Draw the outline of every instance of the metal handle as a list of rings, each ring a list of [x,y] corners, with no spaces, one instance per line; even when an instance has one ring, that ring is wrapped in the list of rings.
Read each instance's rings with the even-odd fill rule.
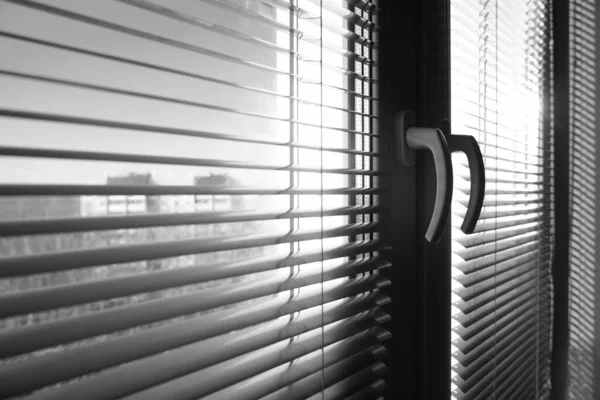
[[[412,127],[407,129],[406,134],[406,142],[409,148],[416,150],[429,150],[433,155],[436,174],[436,197],[432,216],[425,237],[430,242],[437,243],[441,237],[447,220],[449,215],[452,197],[453,179],[453,173],[449,149],[444,134],[439,129],[431,128],[420,128]]]
[[[473,233],[481,212],[483,205],[485,193],[485,168],[481,151],[477,142],[474,137],[465,135],[450,135],[446,138],[450,152],[462,152],[466,154],[468,161],[471,176],[470,183],[470,196],[468,206],[461,229],[465,234]]]
[[[413,112],[406,110],[396,114],[396,130],[395,153],[396,162],[402,166],[411,167],[415,165],[416,150],[427,150],[432,151],[436,173],[436,196],[432,216],[425,237],[429,242],[438,243],[441,237],[450,212],[453,184],[453,173],[450,152],[444,134],[439,129],[414,127],[415,119]]]

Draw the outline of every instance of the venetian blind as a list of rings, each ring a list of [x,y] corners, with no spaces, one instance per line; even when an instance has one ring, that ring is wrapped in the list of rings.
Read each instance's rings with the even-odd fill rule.
[[[550,258],[552,242],[550,217],[552,210],[550,202],[552,165],[549,123],[543,117],[549,67],[549,28],[550,14],[548,1],[496,0],[468,1],[452,0],[451,5],[451,120],[453,133],[473,135],[479,143],[483,154],[487,177],[484,207],[474,233],[466,236],[459,228],[466,211],[469,191],[469,171],[465,159],[454,154],[455,187],[452,211],[453,326],[451,396],[457,399],[539,399],[548,396],[551,323]]]
[[[585,400],[594,398],[594,386],[595,376],[594,361],[596,332],[595,327],[595,291],[597,262],[596,257],[596,156],[595,152],[597,131],[596,118],[597,109],[595,92],[596,88],[596,7],[594,1],[572,0],[570,4],[570,33],[569,38],[570,58],[570,91],[569,95],[570,109],[569,139],[570,199],[571,239],[569,245],[569,267],[570,271],[569,292],[569,354],[568,361],[569,369],[568,398]]]
[[[371,162],[377,105],[371,89],[376,83],[377,7],[365,0],[168,0],[62,1],[0,0],[0,397],[22,396],[30,399],[125,398],[136,399],[264,399],[338,398],[353,395],[361,399],[376,398],[386,390],[385,340],[391,335],[382,325],[391,318],[379,308],[390,300],[379,291],[391,283],[378,272],[390,265],[379,256],[384,247],[378,238],[378,175]]]

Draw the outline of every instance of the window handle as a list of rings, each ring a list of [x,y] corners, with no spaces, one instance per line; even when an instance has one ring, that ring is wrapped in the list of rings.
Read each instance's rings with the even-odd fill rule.
[[[463,152],[467,157],[470,173],[470,197],[467,209],[461,229],[465,234],[469,234],[473,233],[482,210],[485,193],[485,168],[482,154],[478,143],[475,138],[469,135],[451,135],[451,128],[450,121],[444,119],[441,129],[446,134],[446,138],[449,146],[450,152]]]
[[[465,234],[469,234],[473,233],[482,210],[485,193],[485,167],[481,151],[479,145],[474,137],[466,135],[448,135],[446,138],[450,152],[462,152],[467,156],[471,178],[470,181],[470,196],[468,206],[461,229]]]
[[[426,150],[432,152],[436,173],[436,197],[432,216],[425,237],[429,242],[437,243],[441,237],[447,220],[449,216],[452,198],[453,180],[453,172],[449,148],[445,137],[441,130],[434,128],[428,128],[414,127],[414,116],[409,110],[399,113],[396,121],[397,125],[396,158],[399,163],[405,166],[413,166],[415,162],[415,151]]]

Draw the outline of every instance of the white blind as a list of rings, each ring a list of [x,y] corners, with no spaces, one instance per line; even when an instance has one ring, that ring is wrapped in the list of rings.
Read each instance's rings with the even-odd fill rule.
[[[549,178],[551,173],[550,134],[542,114],[542,93],[547,83],[550,15],[548,1],[497,0],[471,1],[451,0],[451,120],[453,133],[473,135],[480,144],[486,168],[486,195],[480,219],[472,235],[464,235],[459,228],[466,211],[469,191],[469,171],[464,156],[454,154],[455,188],[453,197],[452,250],[453,287],[452,397],[459,399],[479,399],[546,398],[548,393],[551,318],[550,267],[551,237],[549,216],[551,212]]]
[[[384,247],[378,238],[378,175],[371,162],[377,101],[372,95],[375,82],[376,9],[371,2],[346,0],[215,0],[15,1],[0,1],[0,386],[0,396],[39,399],[113,398],[166,399],[301,399],[313,396],[376,398],[386,391],[385,341],[391,334],[382,326],[391,318],[379,308],[390,300],[379,291],[391,283],[378,272],[390,265],[379,256]]]

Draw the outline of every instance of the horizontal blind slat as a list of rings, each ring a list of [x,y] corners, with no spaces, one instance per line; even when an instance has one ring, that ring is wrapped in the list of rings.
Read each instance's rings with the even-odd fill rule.
[[[120,245],[107,248],[68,251],[31,255],[0,258],[0,277],[7,277],[52,272],[101,265],[139,261],[152,259],[239,249],[273,245],[309,240],[314,240],[373,232],[377,230],[378,223],[359,224],[360,223],[327,230],[317,229],[289,234],[284,233],[278,234],[269,233],[212,239],[192,239],[148,244],[128,245]]]
[[[49,41],[38,38],[17,34],[0,29],[0,36],[24,42],[36,44],[42,46],[77,54],[81,54],[99,59],[108,60],[122,64],[143,68],[147,70],[163,72],[170,74],[218,84],[244,90],[252,93],[261,94],[294,101],[303,104],[318,106],[328,110],[336,110],[355,115],[372,116],[372,115],[349,109],[330,105],[292,96],[275,91],[234,82],[184,70],[172,68],[139,60],[99,52]],[[347,94],[360,98],[376,101],[377,99],[364,94],[343,90]]]
[[[498,321],[506,319],[508,321],[512,320],[512,318],[526,309],[526,304],[529,304],[535,296],[531,293],[527,292],[523,292],[511,297],[508,300],[503,302],[500,306],[496,307],[496,312],[485,317],[477,321],[476,323],[466,326],[459,325],[453,328],[459,338],[458,340],[465,343],[471,340],[477,340],[473,337],[486,337],[489,331],[493,331]]]
[[[548,220],[547,216],[542,213],[537,213],[537,215],[518,216],[518,218],[513,218],[501,220],[495,220],[497,219],[483,221],[479,223],[475,228],[475,233],[478,233],[495,230],[503,228],[516,227],[534,222],[544,222]]]
[[[328,399],[345,399],[350,395],[366,385],[374,382],[382,377],[387,377],[390,373],[389,368],[382,362],[378,362],[348,377],[333,385],[326,388],[323,393],[314,395],[306,400],[318,400],[323,398],[324,395]]]
[[[220,290],[207,290],[192,294],[135,304],[86,315],[50,322],[40,325],[34,325],[0,333],[0,342],[5,344],[0,350],[0,357],[8,357],[29,352],[34,350],[114,332],[141,325],[176,317],[238,302],[268,295],[321,282],[323,278],[319,275],[308,276],[305,280],[295,279],[283,289],[281,285],[286,281],[273,279],[265,282],[256,282],[249,284],[232,286],[242,286],[235,291],[229,290],[219,296]],[[377,274],[351,281],[346,285],[364,285],[375,288],[387,286],[389,281]],[[341,269],[329,279],[353,275],[352,271],[345,272]]]
[[[116,153],[107,153],[83,151],[74,151],[47,149],[21,148],[0,146],[0,156],[39,158],[50,158],[74,160],[114,161],[117,162],[172,165],[213,167],[257,170],[303,172],[308,172],[328,174],[356,175],[373,176],[384,175],[384,173],[374,170],[348,169],[337,168],[335,169],[302,167],[298,166],[281,166],[262,164],[240,162],[225,160],[158,156],[136,154]]]
[[[484,199],[483,207],[509,206],[522,205],[533,205],[537,204],[542,200],[538,196],[533,198],[519,198],[497,199]],[[457,199],[456,202],[466,207],[468,206],[468,200],[461,200]]]
[[[166,126],[160,126],[92,118],[27,111],[0,108],[0,116],[23,119],[34,120],[100,127],[126,130],[152,132],[153,133],[163,133],[175,135],[215,139],[237,142],[250,143],[320,150],[320,147],[303,145],[296,143],[284,143],[258,139],[254,138],[207,131],[175,128]],[[349,154],[355,154],[355,151],[341,149],[329,148],[325,148],[324,151],[333,152],[339,152]],[[371,137],[378,137],[374,134],[364,132],[359,134]],[[369,154],[371,153],[359,152],[358,154]],[[345,132],[354,133],[353,131],[344,130]]]
[[[541,253],[545,250],[536,240],[529,240],[522,244],[518,244],[512,248],[500,251],[496,253],[485,255],[468,261],[460,262],[455,265],[456,268],[465,274],[471,274],[497,264],[497,263],[514,259],[521,256],[536,253]]]
[[[504,228],[469,235],[465,235],[464,237],[455,238],[454,240],[465,248],[469,248],[492,243],[496,240],[508,239],[530,232],[539,230],[541,227],[541,222],[534,222],[506,229]]]
[[[320,217],[386,213],[387,209],[378,205],[371,206],[353,206],[306,210],[286,210],[271,212],[259,210],[196,212],[168,213],[136,215],[112,215],[100,217],[50,218],[37,220],[27,219],[0,221],[0,236],[10,236],[107,230],[144,228],[200,224],[213,224],[299,218],[309,218]]]
[[[458,304],[454,304],[456,308],[462,311],[460,314],[456,314],[454,317],[462,326],[467,327],[473,326],[483,320],[493,318],[496,307],[500,307],[510,302],[513,297],[517,297],[528,291],[532,291],[532,280],[528,279],[518,283],[508,291],[504,291],[497,296],[495,302],[484,304],[474,310],[472,308],[462,307]],[[539,279],[544,282],[549,280],[549,276],[545,277],[542,275]],[[543,290],[542,293],[546,293]]]
[[[36,74],[26,74],[11,70],[0,69],[0,75],[16,78],[24,80],[35,81],[63,87],[69,87],[96,92],[106,93],[139,99],[173,104],[192,107],[205,110],[217,111],[236,115],[245,116],[261,119],[273,122],[285,122],[299,126],[309,127],[341,132],[354,133],[364,133],[362,132],[338,127],[307,122],[301,120],[282,117],[275,114],[262,113],[246,110],[239,108],[234,108],[202,102],[173,97],[157,95],[143,92],[111,87],[71,80],[54,78],[48,76]],[[370,118],[377,119],[377,116],[369,116]]]
[[[327,347],[324,358],[315,353],[298,359],[290,366],[278,367],[245,381],[239,383],[205,397],[206,400],[217,400],[224,398],[235,400],[281,398],[297,397],[304,399],[319,389],[322,382],[318,379],[324,374],[338,376],[350,373],[362,366],[369,365],[389,357],[387,350],[381,345],[376,345],[364,350],[360,347],[350,347],[351,342],[345,340]],[[328,376],[328,383],[336,380]],[[284,387],[288,385],[293,385],[293,390]],[[387,340],[381,334],[379,341]],[[345,349],[345,354],[341,352]],[[285,391],[285,395],[280,394]]]
[[[533,272],[527,273],[505,283],[497,287],[493,293],[487,293],[476,298],[468,302],[463,302],[459,304],[456,304],[456,307],[461,310],[464,314],[468,314],[480,309],[488,305],[494,305],[495,299],[500,296],[511,292],[528,284],[534,283],[536,278],[535,274]],[[533,290],[530,286],[528,290]]]
[[[497,270],[486,271],[485,275],[476,277],[476,279],[469,281],[469,285],[461,289],[458,289],[454,292],[465,301],[469,301],[486,293],[491,290],[496,286],[500,285],[509,281],[516,277],[521,276],[533,270],[538,267],[535,259],[524,260],[503,265],[504,268]]]
[[[492,337],[487,339],[472,349],[470,349],[465,355],[461,352],[453,356],[459,363],[465,367],[467,367],[481,358],[487,352],[494,348],[496,341],[503,340],[507,342],[512,342],[527,334],[532,332],[535,327],[535,321],[531,321],[530,315],[521,315],[519,318],[512,321],[502,330],[497,332],[496,334],[499,338]]]
[[[536,207],[532,207],[520,209],[516,208],[499,210],[495,208],[489,209],[492,207],[484,207],[480,214],[480,220],[484,220],[488,219],[497,218],[527,214],[536,213],[540,212],[544,210],[543,206],[538,206]],[[466,211],[460,210],[453,212],[453,216],[454,215],[464,218]]]
[[[3,1],[38,10],[70,19],[85,23],[157,43],[199,54],[212,57],[254,69],[292,77],[296,79],[303,78],[293,73],[282,71],[267,65],[250,61],[221,52],[216,51],[200,46],[194,45],[136,29],[97,18],[74,12],[64,9],[28,0],[18,1],[8,0]],[[324,87],[328,87],[332,89],[345,91],[344,88],[319,82],[315,82]],[[371,83],[372,79],[366,79]]]
[[[524,354],[528,355],[536,351],[535,344],[535,337],[530,337],[523,341],[517,341],[501,346],[492,351],[490,355],[481,359],[487,361],[477,369],[475,374],[470,375],[461,386],[463,393],[476,394],[479,388],[488,386],[495,379],[498,372],[510,367],[514,367],[515,362],[519,360]],[[498,364],[496,360],[501,360]]]
[[[182,12],[181,12],[143,0],[116,0],[124,3],[148,11],[194,25],[215,31],[221,34],[234,37],[257,45],[267,46],[277,51],[289,54],[297,54],[295,51],[271,44],[264,41],[209,22]],[[342,10],[343,14],[337,13],[337,15],[342,17],[350,23],[371,29],[377,31],[378,27],[370,21],[350,11],[335,7],[330,3],[326,2],[322,4],[325,9],[338,11]],[[318,19],[320,17],[289,3],[275,0],[263,0],[263,3],[277,6],[284,11],[292,11],[301,15],[303,19]],[[332,25],[328,20],[323,26],[327,29],[331,29]],[[302,31],[298,31],[299,40],[302,40]],[[324,46],[325,50],[330,47]],[[363,36],[361,40],[366,38]]]
[[[540,355],[536,354],[531,354],[527,357],[522,357],[519,364],[514,368],[501,371],[498,375],[497,380],[492,386],[492,391],[495,389],[502,393],[515,393],[510,389],[518,386],[523,382],[527,382],[531,383],[530,376],[538,367],[536,360],[540,357],[547,357],[548,353],[547,352]]]
[[[346,400],[376,399],[384,398],[383,397],[388,389],[387,383],[383,379],[379,379],[372,383],[368,386],[360,390],[355,392],[346,398]]]
[[[387,190],[376,188],[364,188],[346,187],[326,189],[308,188],[291,188],[235,187],[219,186],[215,187],[205,186],[177,185],[96,185],[90,184],[86,185],[62,184],[53,185],[49,184],[33,184],[29,185],[11,184],[1,184],[0,189],[0,196],[44,196],[109,195],[331,195],[335,194],[342,195],[353,195],[384,194]]]
[[[25,390],[77,374],[95,371],[125,363],[165,351],[236,330],[251,327],[257,324],[265,323],[289,314],[302,313],[312,307],[320,307],[323,301],[328,312],[328,317],[335,318],[336,313],[348,309],[359,311],[362,306],[373,309],[389,303],[390,299],[376,292],[366,293],[371,288],[355,286],[351,287],[339,287],[325,292],[315,291],[301,292],[292,302],[282,298],[267,300],[258,306],[241,306],[225,310],[220,313],[214,313],[193,318],[147,330],[136,332],[130,335],[120,336],[110,341],[102,341],[81,347],[76,347],[65,350],[61,353],[48,353],[23,362],[5,370],[6,377],[17,376],[11,387],[16,391]],[[58,364],[64,367],[47,374],[41,374],[34,379],[22,379],[30,375],[23,372],[41,370]],[[326,303],[341,301],[340,307],[331,307]]]
[[[266,351],[254,357],[240,360],[232,360],[227,366],[222,366],[220,370],[226,370],[228,374],[215,375],[214,369],[204,370],[192,373],[136,393],[123,398],[130,400],[154,398],[168,398],[177,397],[183,399],[194,399],[202,397],[282,364],[288,363],[297,358],[354,335],[367,329],[373,334],[383,328],[372,328],[372,322],[363,323],[358,322],[354,324],[334,327],[320,335],[305,340],[299,339],[290,344],[286,343],[283,349],[276,352]]]
[[[461,353],[467,355],[467,354],[488,341],[490,337],[494,336],[494,332],[501,331],[510,325],[514,327],[513,323],[515,320],[522,319],[525,314],[530,316],[532,308],[528,309],[523,305],[520,307],[516,308],[509,312],[505,312],[496,318],[493,324],[488,324],[484,329],[479,331],[476,336],[473,336],[466,340],[461,338],[456,340],[456,343],[460,345]],[[525,304],[531,307],[533,303],[532,298],[529,298]],[[478,369],[474,367],[471,370],[472,373]],[[478,358],[477,363],[483,362],[484,361]],[[465,379],[468,377],[463,374],[460,375]],[[501,340],[498,337],[497,343]],[[493,331],[491,335],[489,331]]]
[[[203,2],[228,9],[239,13],[245,17],[253,18],[262,23],[268,24],[272,26],[277,27],[284,31],[288,31],[301,38],[302,32],[296,29],[290,29],[290,27],[279,23],[263,16],[257,13],[252,12],[245,8],[229,1],[217,0],[200,0]],[[377,43],[374,42],[356,33],[343,28],[335,27],[329,24],[325,24],[326,30],[331,30],[331,32],[341,36],[356,43],[357,44],[371,48],[377,48]],[[301,20],[302,19],[314,24],[319,24],[314,20],[319,20],[320,16],[318,16],[304,12],[304,19],[299,15]],[[295,14],[300,14],[298,7],[292,7],[288,2],[287,6],[284,4],[284,10],[290,12],[295,12]],[[270,2],[274,5],[274,0],[265,0]],[[277,2],[275,3],[279,4],[282,2]]]
[[[367,243],[352,243],[336,248],[322,252],[300,252],[292,256],[277,255],[244,260],[242,261],[200,265],[189,267],[157,271],[151,271],[144,274],[97,280],[78,284],[58,286],[6,294],[0,296],[0,318],[70,306],[97,301],[172,288],[174,287],[232,278],[299,265],[345,257],[351,257],[361,254],[383,250],[386,246],[375,240]],[[371,262],[385,264],[382,260],[375,257]]]
[[[517,187],[513,188],[500,188],[502,189],[494,188],[490,188],[486,187],[485,195],[524,195],[539,194],[544,193],[544,189],[527,189],[523,188],[523,189]],[[456,186],[455,189],[461,192],[465,195],[470,195],[470,186],[463,186],[465,187]]]
[[[462,250],[458,250],[455,254],[464,260],[469,261],[475,259],[480,259],[486,256],[499,252],[513,249],[531,242],[537,242],[540,236],[539,232],[531,232],[531,231],[524,234],[510,238],[499,240],[497,240],[493,243],[484,244],[477,247],[473,247]]]
[[[273,20],[258,13],[253,12],[244,7],[228,1],[216,0],[200,0],[200,1],[235,12],[241,15],[245,18],[252,18],[259,22],[268,26],[277,28],[283,32],[290,33],[299,40],[301,40],[303,35],[302,31],[298,29],[289,27],[289,26]],[[369,40],[363,36],[345,29],[339,29],[335,29],[337,34],[360,45],[372,48],[377,48],[378,44],[371,40]],[[289,3],[288,3],[284,10],[287,12],[293,12]],[[308,18],[304,18],[309,22],[314,23],[314,19]],[[330,48],[327,43],[320,44],[325,48]],[[366,1],[365,3],[365,7],[369,7]],[[298,6],[294,9],[298,10]]]
[[[227,333],[211,340],[207,339],[190,344],[184,343],[180,346],[171,346],[168,353],[161,353],[133,364],[129,364],[101,372],[84,384],[92,386],[97,382],[99,387],[119,381],[128,376],[135,377],[136,385],[140,385],[139,380],[145,380],[144,376],[152,376],[152,370],[164,368],[169,363],[169,359],[175,360],[176,364],[183,364],[186,355],[204,354],[202,360],[197,361],[194,368],[198,369],[203,368],[198,362],[206,366],[215,364],[219,358],[224,359],[237,356],[319,327],[364,312],[375,313],[372,300],[352,303],[342,303],[334,307],[328,307],[323,317],[319,310],[305,311],[292,323],[286,320],[278,320],[232,333]],[[50,384],[70,379],[132,360],[123,356],[123,352],[148,356],[148,342],[137,341],[132,349],[125,349],[121,346],[112,345],[112,350],[102,357],[91,349],[85,348],[67,351],[58,358],[55,356],[41,357],[9,366],[0,371],[0,376],[5,384],[1,390],[6,396],[29,392]],[[181,366],[174,366],[170,372],[181,370]],[[209,358],[211,348],[218,353]],[[160,340],[173,342],[170,337]],[[226,346],[227,342],[237,344],[234,346]],[[160,363],[152,368],[152,362]]]
[[[525,371],[534,371],[536,368],[534,356],[530,356],[529,359],[525,358],[523,363],[513,369],[505,370],[500,371],[500,372],[487,387],[478,387],[477,390],[473,390],[465,396],[465,399],[469,399],[486,398],[494,395],[495,392],[508,393],[504,391],[500,392],[500,390],[507,390],[506,380],[510,378],[516,380],[519,384],[529,377],[527,374],[524,374]],[[497,382],[505,383],[502,385]]]
[[[297,358],[337,342],[342,345],[342,349],[346,348],[343,342],[345,340],[358,345],[365,341],[365,336],[376,336],[375,329],[360,332],[360,328],[364,328],[364,321],[358,321],[353,325],[348,326],[350,332],[358,334],[355,338],[338,329],[329,330],[325,341],[309,337],[305,339],[301,336],[299,341],[287,346],[288,340],[278,345],[284,348],[281,361],[274,356],[273,351],[266,351],[264,355],[258,359],[256,364],[250,365],[244,361],[245,356],[238,357],[240,362],[230,376],[221,374],[221,378],[236,380],[245,375],[249,375],[253,367],[257,370],[271,367],[275,367],[279,364],[284,363],[287,358]],[[96,379],[93,375],[88,382],[82,381],[69,385],[61,386],[38,392],[30,398],[48,399],[75,398],[89,394],[89,399],[102,399],[102,392],[105,391],[115,397],[121,397],[125,396],[136,397],[136,392],[141,389],[145,389],[153,380],[170,373],[168,370],[158,369],[149,374],[144,375],[144,380],[139,383],[135,380],[121,381],[117,384],[107,386],[104,379]],[[217,378],[211,382],[212,389],[221,385]],[[177,397],[182,398],[184,393],[179,392]],[[340,353],[333,356],[340,357]],[[225,364],[233,364],[231,361]],[[100,374],[99,378],[104,377]],[[148,391],[153,390],[149,387]]]
[[[329,385],[341,380],[351,372],[355,371],[363,365],[362,360],[355,360],[361,355],[356,355],[333,365],[329,366],[322,371],[317,372],[294,383],[294,390],[285,389],[281,389],[267,396],[263,397],[263,400],[277,400],[281,399],[300,400],[304,400],[310,396],[320,392],[323,385]]]

